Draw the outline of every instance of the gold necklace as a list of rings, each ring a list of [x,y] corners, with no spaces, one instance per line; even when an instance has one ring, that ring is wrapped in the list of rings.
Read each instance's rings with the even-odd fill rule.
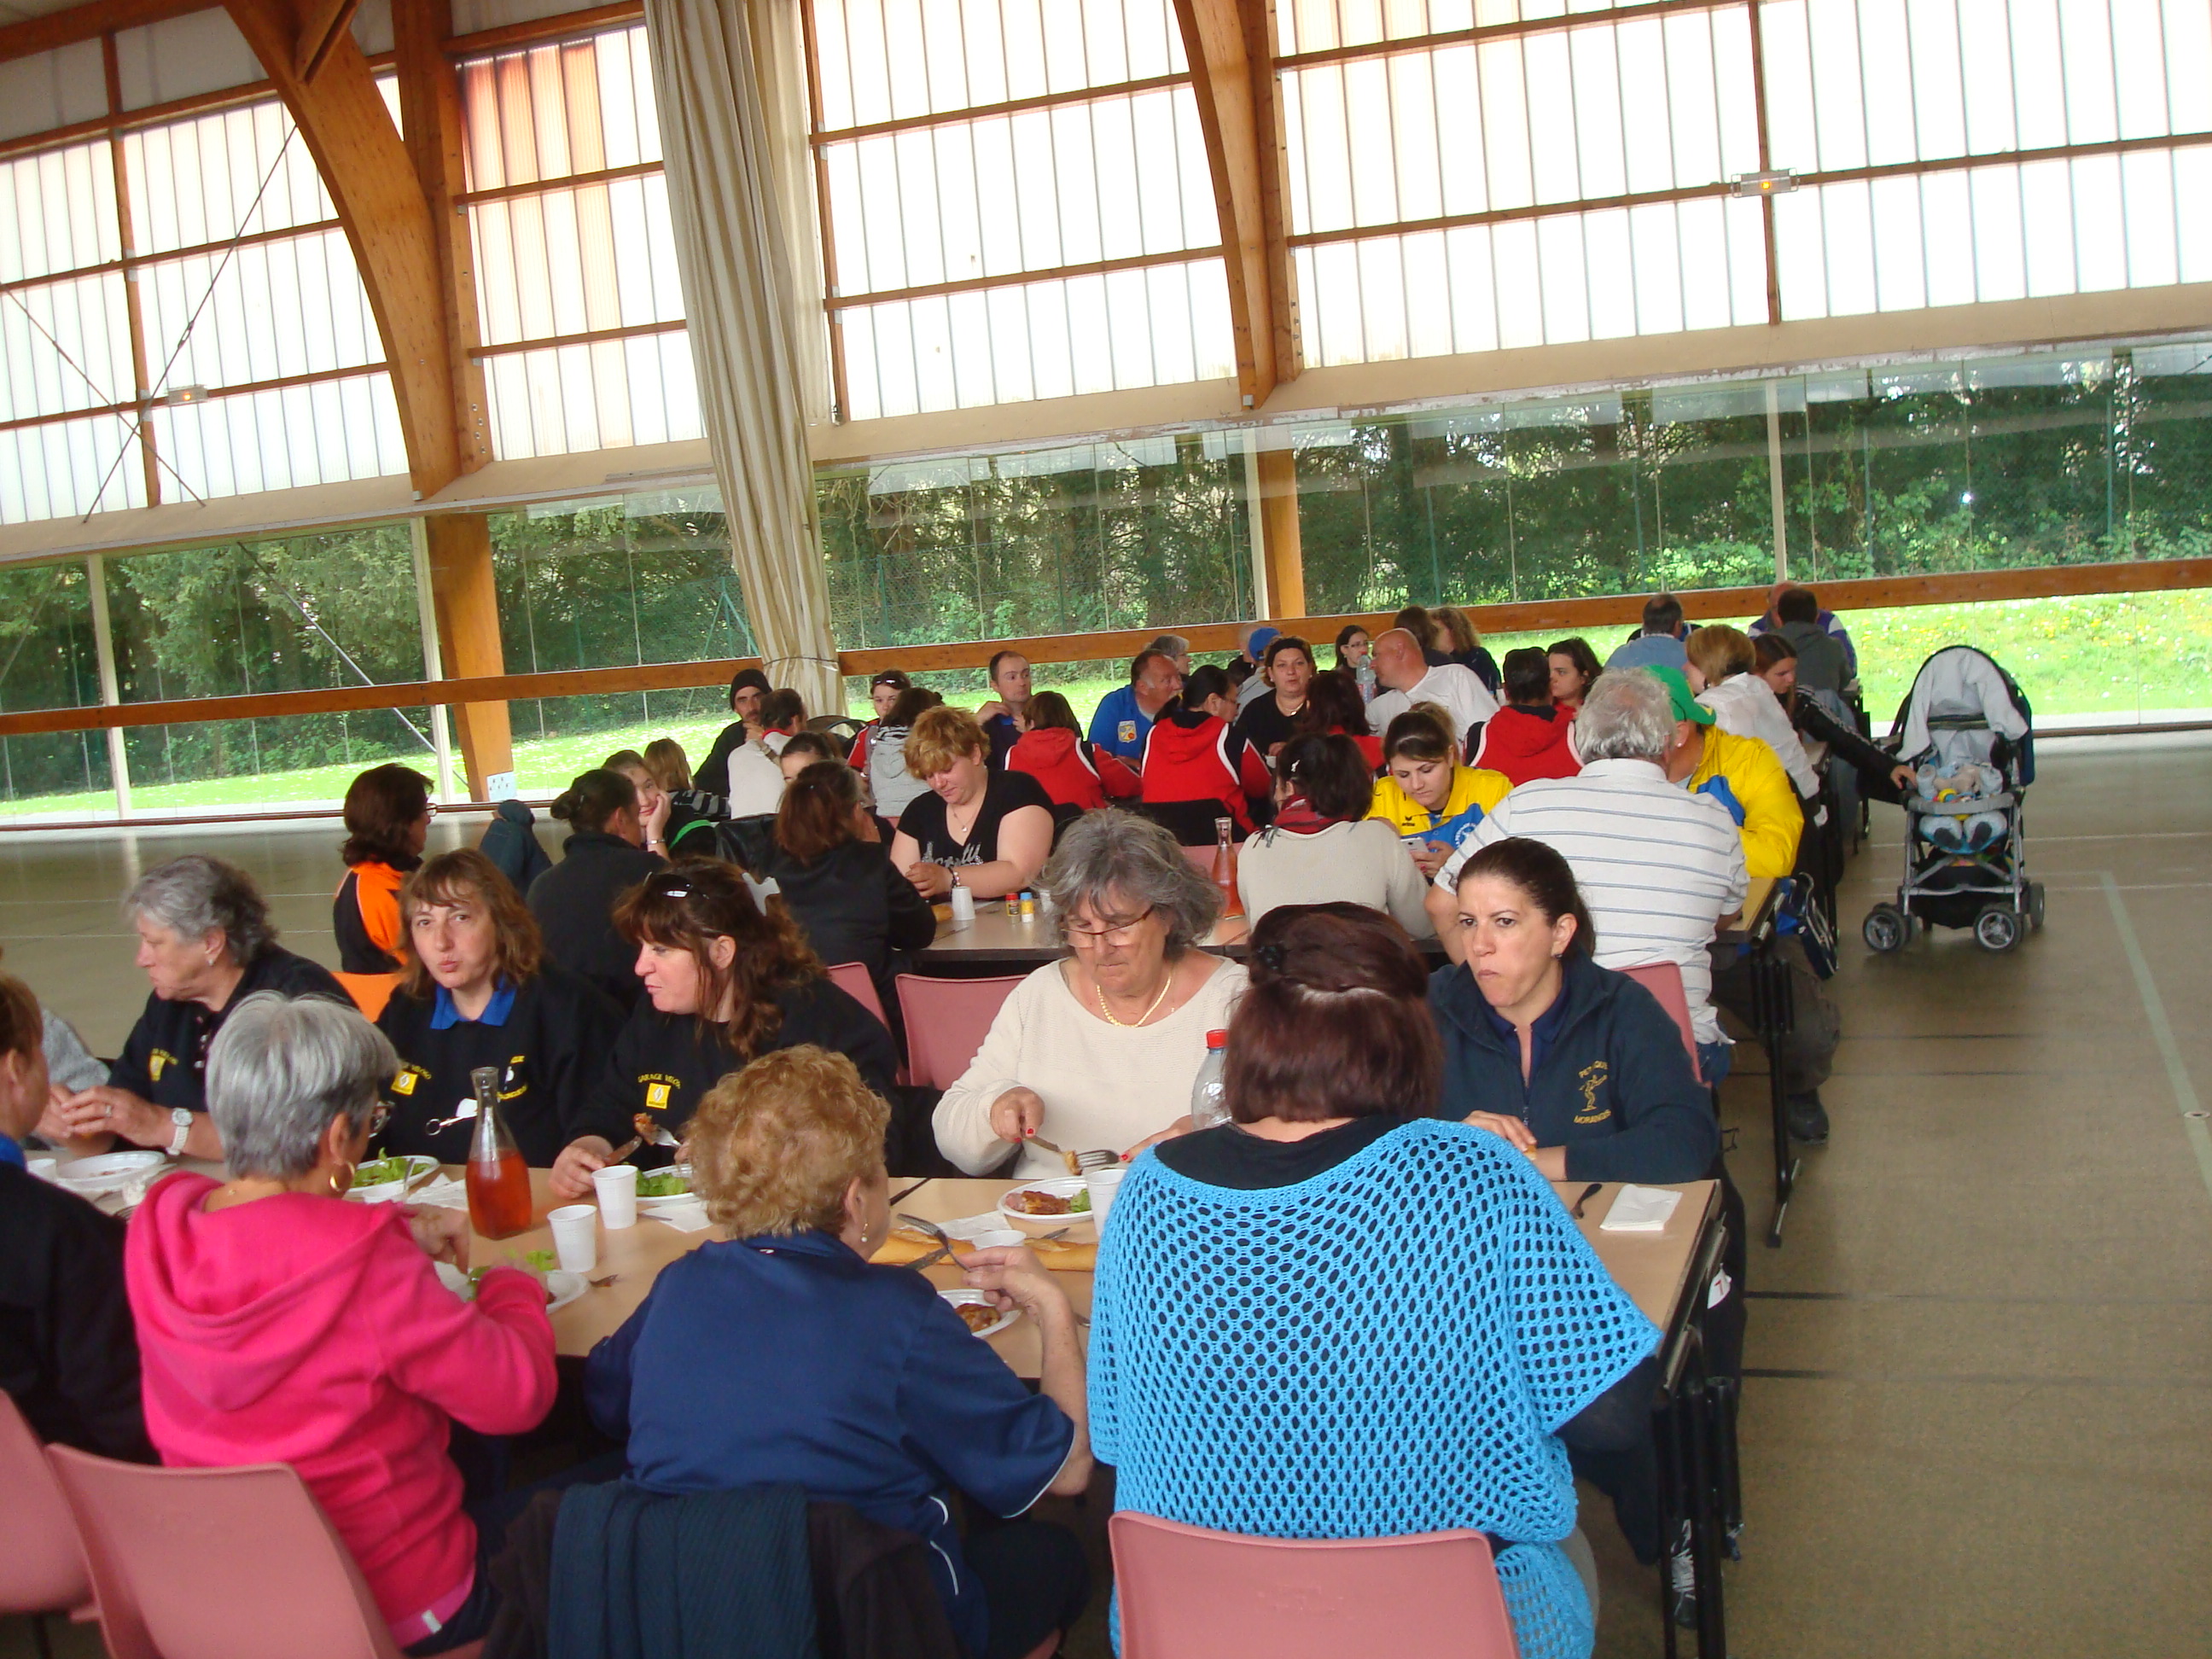
[[[1158,994],[1137,1021],[1126,1023],[1119,1020],[1109,1008],[1103,988],[1094,979],[1094,988],[1102,1015],[1110,1024],[1120,1028],[1133,1029],[1145,1025],[1161,1006],[1172,986],[1175,974],[1170,967]]]

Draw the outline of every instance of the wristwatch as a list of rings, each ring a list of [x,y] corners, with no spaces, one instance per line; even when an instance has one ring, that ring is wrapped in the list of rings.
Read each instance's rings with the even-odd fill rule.
[[[169,1116],[174,1129],[172,1139],[167,1150],[169,1156],[178,1157],[182,1155],[197,1115],[185,1108],[174,1108],[170,1110]]]

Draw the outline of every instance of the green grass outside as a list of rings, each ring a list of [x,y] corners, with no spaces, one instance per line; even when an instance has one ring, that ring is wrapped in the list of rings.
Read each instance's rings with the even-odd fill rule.
[[[1942,646],[1968,642],[1986,650],[2015,675],[2040,714],[2104,714],[2125,720],[2142,710],[2212,710],[2212,591],[2192,591],[1863,611],[1845,617],[1860,655],[1869,709],[1878,731],[1884,731],[1921,662]],[[235,807],[337,801],[360,763],[133,787],[133,810]],[[527,796],[552,794],[613,751],[661,736],[675,736],[695,762],[703,757],[724,721],[710,720],[518,742],[514,749],[518,783]],[[0,816],[83,816],[113,811],[113,797],[105,791],[0,800]],[[1099,701],[1123,679],[1118,674],[1052,683],[1086,723]],[[1521,645],[1547,646],[1555,635],[1498,635],[1485,640],[1495,655]],[[1625,628],[1594,632],[1590,641],[1602,658],[1626,635]],[[861,697],[848,711],[863,719],[872,713]],[[978,670],[971,704],[985,696]],[[432,771],[427,753],[411,763]]]

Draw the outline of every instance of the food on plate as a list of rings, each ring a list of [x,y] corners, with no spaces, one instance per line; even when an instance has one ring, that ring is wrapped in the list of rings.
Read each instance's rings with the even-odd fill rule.
[[[648,1146],[657,1144],[660,1127],[653,1114],[641,1112],[633,1115],[633,1126],[639,1137]]]
[[[669,1169],[641,1175],[636,1184],[636,1195],[640,1198],[661,1198],[685,1195],[691,1190],[687,1178],[674,1170]]]
[[[975,1303],[955,1304],[955,1310],[972,1333],[980,1334],[998,1323],[1002,1316],[999,1310],[986,1304]]]
[[[362,1163],[355,1170],[353,1183],[356,1187],[368,1188],[406,1180],[414,1171],[409,1158],[395,1155]]]
[[[1034,1189],[1021,1189],[1009,1194],[1004,1201],[1004,1207],[1010,1212],[1031,1216],[1054,1216],[1088,1214],[1091,1208],[1088,1190],[1079,1191],[1072,1197]]]

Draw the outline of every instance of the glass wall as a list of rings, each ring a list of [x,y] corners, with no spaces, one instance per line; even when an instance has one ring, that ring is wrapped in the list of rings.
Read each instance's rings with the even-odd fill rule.
[[[87,568],[80,562],[0,571],[0,713],[90,707],[100,702]],[[75,798],[88,810],[111,810],[113,799],[106,738],[101,732],[79,732],[0,738],[0,816],[23,811],[56,810],[48,802]]]

